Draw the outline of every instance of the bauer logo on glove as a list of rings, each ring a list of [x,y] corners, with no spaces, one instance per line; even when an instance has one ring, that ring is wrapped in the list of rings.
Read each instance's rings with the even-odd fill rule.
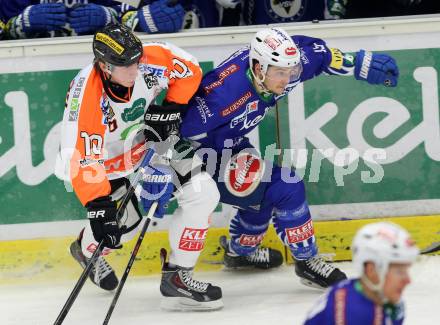
[[[364,80],[371,84],[382,84],[388,87],[393,87],[397,86],[399,74],[399,70],[394,58],[386,54],[378,54],[362,50],[361,50],[356,54],[354,75],[357,80]]]

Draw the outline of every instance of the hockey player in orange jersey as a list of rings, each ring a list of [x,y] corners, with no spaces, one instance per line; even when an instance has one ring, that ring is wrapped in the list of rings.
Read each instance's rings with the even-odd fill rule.
[[[106,255],[134,236],[142,220],[137,197],[133,197],[124,212],[121,220],[116,220],[117,203],[127,191],[128,183],[127,177],[136,170],[146,150],[145,140],[157,142],[164,140],[169,144],[169,136],[178,134],[180,122],[180,113],[197,89],[202,77],[201,70],[196,59],[181,49],[166,43],[142,43],[128,28],[118,25],[108,25],[95,34],[93,40],[94,62],[80,71],[72,82],[67,96],[62,128],[62,153],[68,163],[65,167],[77,197],[86,208],[89,222],[70,247],[72,255],[84,268],[99,243],[103,239],[105,248],[102,255]],[[144,210],[148,211],[154,201],[159,201],[155,217],[163,217],[166,204],[172,195],[176,197],[179,207],[170,219],[169,240],[171,248],[169,262],[164,262],[160,290],[163,296],[162,307],[166,309],[215,309],[223,307],[221,288],[192,279],[192,271],[203,247],[208,227],[208,218],[217,204],[219,196],[215,183],[203,169],[188,144],[180,140],[174,147],[178,155],[165,159],[159,155],[155,156],[147,169],[149,175],[143,183],[140,198]],[[106,290],[114,290],[119,282],[111,267],[101,255],[93,268],[90,277],[95,284]],[[167,92],[161,106],[154,102],[161,91]]]

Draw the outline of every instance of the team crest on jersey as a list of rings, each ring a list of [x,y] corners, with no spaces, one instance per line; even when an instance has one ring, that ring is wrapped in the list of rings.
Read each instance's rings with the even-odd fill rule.
[[[227,168],[225,168],[225,176],[224,174],[225,185],[228,191],[236,197],[244,197],[253,193],[258,186],[264,173],[265,167],[264,161],[259,158],[258,156],[248,152],[240,152],[240,153],[232,157],[228,164]]]
[[[274,20],[278,22],[284,22],[299,21],[303,16],[306,10],[306,7],[308,3],[308,0],[266,0],[265,5],[267,14]]]
[[[254,127],[263,120],[263,119],[268,111],[271,107],[266,107],[263,113],[255,116],[251,119],[252,118],[248,118],[250,113],[257,112],[258,110],[258,100],[257,100],[247,104],[246,108],[244,112],[232,119],[230,123],[230,127],[231,129],[237,127],[240,123],[241,125],[240,130],[246,129],[247,130]]]
[[[123,121],[125,122],[134,121],[136,120],[144,114],[144,110],[146,105],[146,101],[144,98],[140,98],[136,100],[135,100],[132,106],[128,108],[125,108],[123,113],[121,115]]]
[[[151,73],[143,74],[144,80],[148,89],[152,89],[154,87],[159,85],[158,78],[157,76]]]
[[[117,122],[115,118],[115,114],[109,102],[108,96],[104,93],[101,99],[100,106],[101,110],[103,114],[103,124],[108,126],[110,132],[114,132],[117,128]]]

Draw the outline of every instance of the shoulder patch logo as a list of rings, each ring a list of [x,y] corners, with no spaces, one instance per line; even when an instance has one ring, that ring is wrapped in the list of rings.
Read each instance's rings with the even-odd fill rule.
[[[146,105],[146,100],[143,98],[138,98],[133,104],[133,106],[128,108],[124,109],[124,111],[121,115],[123,121],[126,122],[130,121],[134,121],[144,114],[144,109]]]

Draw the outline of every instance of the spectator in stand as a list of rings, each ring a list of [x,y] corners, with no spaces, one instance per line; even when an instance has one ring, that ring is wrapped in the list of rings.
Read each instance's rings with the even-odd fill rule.
[[[0,0],[0,16],[4,17],[7,22],[6,27],[8,37],[12,39],[61,36],[93,34],[97,30],[111,22],[117,22],[119,15],[117,10],[120,3],[112,0],[102,0],[92,1],[82,0],[72,1],[66,0],[62,1],[58,0]]]

